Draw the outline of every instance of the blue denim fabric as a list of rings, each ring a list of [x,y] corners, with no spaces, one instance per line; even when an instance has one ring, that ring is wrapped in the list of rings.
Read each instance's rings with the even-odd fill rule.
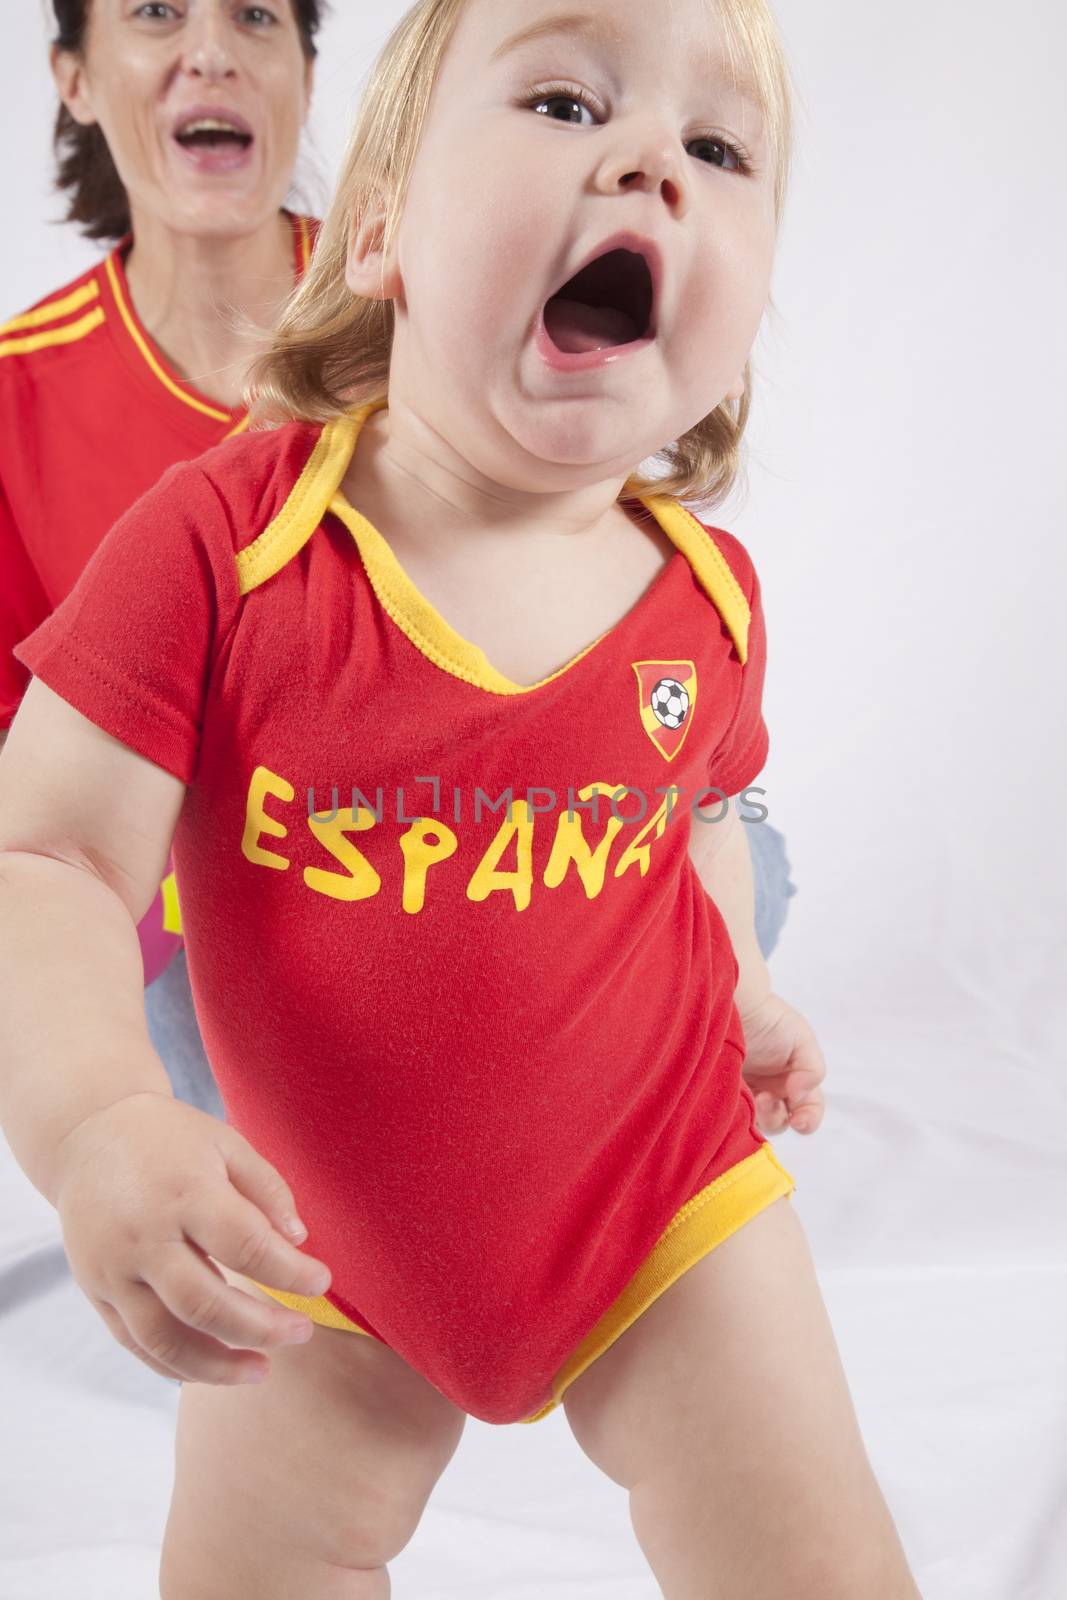
[[[225,1112],[200,1036],[192,1002],[185,952],[183,948],[159,977],[145,991],[146,1018],[152,1044],[166,1068],[176,1097],[224,1121]],[[789,898],[797,892],[789,877],[789,867],[783,835],[765,822],[743,824],[750,848],[755,896],[755,924],[758,943],[766,960],[775,946],[786,918]]]
[[[144,991],[146,1017],[151,1043],[165,1066],[176,1097],[225,1122],[225,1115],[220,1095],[200,1035],[194,1009],[188,975],[186,953],[183,947],[160,975]]]
[[[798,890],[789,878],[790,866],[786,853],[784,836],[765,821],[742,823],[749,842],[755,895],[755,929],[759,946],[765,959],[769,957],[777,943],[788,912],[788,901]]]

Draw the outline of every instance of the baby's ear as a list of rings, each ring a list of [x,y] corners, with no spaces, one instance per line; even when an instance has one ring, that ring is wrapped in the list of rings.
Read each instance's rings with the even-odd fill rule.
[[[745,391],[745,378],[743,372],[735,379],[734,383],[723,398],[733,400],[740,400],[744,397]]]
[[[353,293],[369,299],[393,299],[399,290],[399,275],[392,263],[386,260],[383,247],[387,211],[375,201],[368,201],[357,211],[353,212],[348,228],[345,277],[347,286]]]

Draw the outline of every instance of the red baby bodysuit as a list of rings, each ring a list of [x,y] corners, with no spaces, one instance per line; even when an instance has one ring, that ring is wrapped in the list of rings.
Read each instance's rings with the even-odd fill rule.
[[[742,544],[663,496],[625,503],[631,516],[654,516],[677,548],[627,616],[557,672],[529,688],[512,683],[448,624],[406,576],[383,537],[338,492],[363,422],[378,401],[339,421],[246,434],[167,474],[106,537],[69,599],[16,652],[21,661],[86,716],[189,786],[172,843],[194,1001],[228,1119],[288,1180],[310,1232],[306,1248],[331,1266],[330,1306],[390,1346],[459,1406],[488,1422],[532,1421],[559,1402],[559,1373],[655,1256],[651,1300],[681,1269],[678,1243],[720,1211],[738,1226],[753,1173],[793,1187],[759,1132],[741,1071],[745,1040],[732,996],[739,973],[727,930],[688,853],[692,803],[739,793],[760,773],[769,743],[760,708],[765,652],[758,580]]]

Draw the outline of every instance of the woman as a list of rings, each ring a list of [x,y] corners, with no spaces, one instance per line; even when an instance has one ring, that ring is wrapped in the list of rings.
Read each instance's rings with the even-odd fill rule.
[[[55,130],[59,188],[68,195],[67,218],[114,247],[103,261],[0,328],[0,743],[25,690],[26,676],[10,650],[64,599],[114,520],[173,463],[196,456],[248,424],[241,396],[245,371],[310,256],[315,224],[283,209],[309,104],[321,0],[285,0],[273,6],[235,6],[231,0],[196,0],[131,7],[116,0],[54,0],[53,74],[61,100]],[[219,1115],[221,1107],[196,1029],[185,965],[180,949],[173,883],[169,880],[139,928],[147,979],[146,1008],[151,1035],[181,1096]]]
[[[52,0],[57,24],[51,64],[61,103],[55,131],[59,187],[69,195],[67,218],[114,248],[102,262],[0,329],[0,746],[29,678],[11,652],[65,597],[117,517],[174,463],[196,456],[248,425],[241,397],[246,371],[309,256],[316,224],[283,209],[309,104],[321,0],[282,0],[271,6],[234,5],[233,0],[184,0],[131,7],[116,0]],[[195,1023],[171,874],[141,926],[149,1032],[178,1096],[220,1117],[223,1110]],[[757,935],[765,957],[776,945],[792,893],[782,836],[764,822],[746,829],[753,860]],[[159,649],[181,650],[181,618]]]

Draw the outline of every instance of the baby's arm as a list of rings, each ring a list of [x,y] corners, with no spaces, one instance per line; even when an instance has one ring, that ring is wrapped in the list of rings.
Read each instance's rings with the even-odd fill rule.
[[[0,1124],[19,1166],[60,1215],[64,1249],[76,1281],[119,1343],[155,1371],[172,1378],[215,1383],[241,1382],[269,1373],[268,1347],[311,1336],[312,1324],[301,1312],[267,1305],[225,1279],[221,1266],[301,1297],[325,1293],[331,1279],[325,1264],[296,1247],[295,1199],[284,1177],[230,1125],[177,1100],[147,1033],[137,926],[159,883],[186,788],[181,779],[118,741],[35,677],[29,685],[0,756]]]
[[[755,933],[755,897],[747,828],[762,824],[746,824],[738,818],[736,798],[731,797],[726,816],[716,823],[693,820],[690,851],[700,879],[726,923],[740,971],[734,999],[743,1025],[746,1049],[742,1073],[754,1097],[760,1127],[766,1136],[789,1126],[801,1133],[812,1133],[820,1126],[824,1108],[821,1087],[826,1069],[822,1052],[808,1020],[772,990],[770,975]]]
[[[770,974],[758,943],[755,927],[755,899],[751,857],[746,830],[750,825],[739,820],[736,798],[730,797],[726,817],[717,822],[704,822],[695,817],[692,823],[690,852],[702,882],[726,922],[739,968],[735,1002],[742,1020],[757,1009],[771,992]]]
[[[33,679],[7,737],[0,760],[0,1123],[17,1160],[35,1186],[53,1205],[62,1178],[64,1142],[73,1129],[97,1111],[138,1092],[172,1096],[171,1082],[148,1037],[143,998],[143,970],[136,930],[164,868],[185,785],[97,728],[43,683]]]

